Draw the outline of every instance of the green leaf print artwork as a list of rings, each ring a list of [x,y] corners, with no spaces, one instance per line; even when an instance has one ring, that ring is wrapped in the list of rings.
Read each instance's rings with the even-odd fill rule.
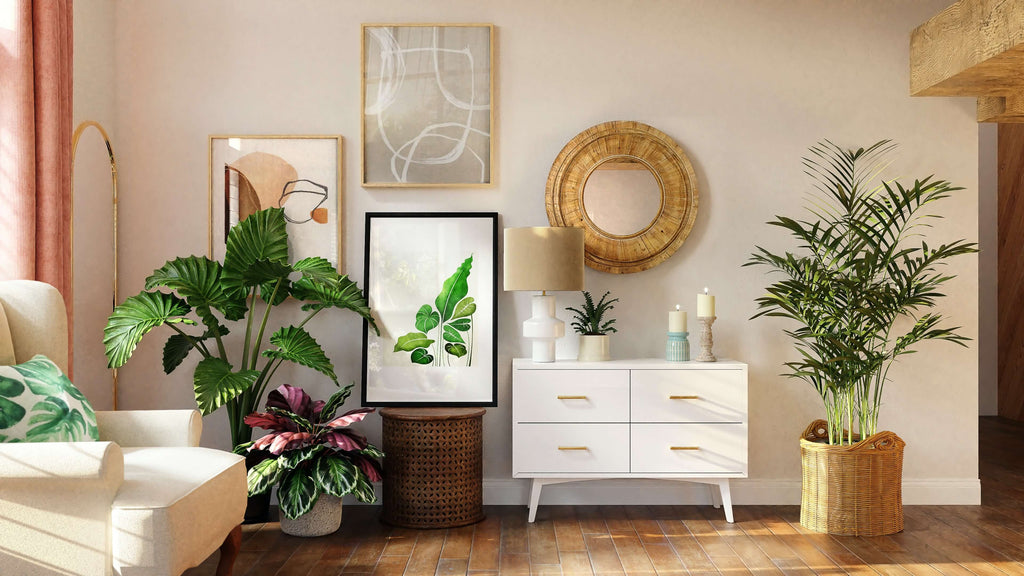
[[[473,318],[477,308],[473,298],[466,296],[469,292],[469,281],[474,257],[470,255],[442,285],[441,289],[433,304],[425,304],[418,309],[414,321],[415,330],[398,337],[393,352],[410,352],[410,363],[441,367],[460,366],[472,366]]]

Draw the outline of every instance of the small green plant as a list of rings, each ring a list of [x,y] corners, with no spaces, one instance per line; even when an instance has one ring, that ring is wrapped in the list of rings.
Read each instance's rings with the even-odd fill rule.
[[[589,291],[582,291],[585,300],[582,310],[568,306],[566,310],[575,313],[575,319],[570,323],[577,333],[585,335],[602,335],[618,331],[613,326],[615,319],[603,320],[605,314],[614,308],[613,303],[618,302],[618,297],[605,301],[610,294],[610,290],[605,292],[596,305]]]
[[[477,308],[473,298],[467,296],[469,289],[468,281],[474,259],[471,254],[458,268],[455,273],[443,282],[441,291],[433,304],[425,304],[416,312],[414,324],[417,330],[398,337],[393,352],[410,352],[410,361],[415,364],[437,366],[451,366],[453,361],[465,357],[465,366],[472,366],[473,316]],[[434,338],[429,336],[435,329]]]

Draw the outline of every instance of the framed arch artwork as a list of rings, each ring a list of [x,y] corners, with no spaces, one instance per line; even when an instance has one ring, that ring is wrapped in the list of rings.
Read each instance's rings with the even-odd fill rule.
[[[342,274],[342,174],[341,163],[343,142],[341,136],[292,135],[249,136],[215,135],[209,137],[209,256],[219,260],[223,258],[227,234],[231,227],[255,211],[271,207],[284,209],[290,243],[290,258],[293,263],[307,257],[318,256],[328,259]]]

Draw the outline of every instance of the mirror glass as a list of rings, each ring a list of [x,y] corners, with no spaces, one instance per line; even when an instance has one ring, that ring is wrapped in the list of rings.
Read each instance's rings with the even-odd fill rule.
[[[594,169],[585,182],[582,198],[584,212],[591,222],[609,235],[627,237],[642,233],[656,220],[661,210],[662,192],[658,180],[647,165],[630,156],[609,158]]]
[[[74,305],[73,340],[75,381],[97,410],[116,409],[116,371],[107,368],[102,339],[96,336],[102,333],[117,297],[116,228],[116,206],[117,186],[115,162],[112,149],[106,133],[98,123],[87,121],[79,125],[73,136],[71,167],[71,194],[72,198]]]

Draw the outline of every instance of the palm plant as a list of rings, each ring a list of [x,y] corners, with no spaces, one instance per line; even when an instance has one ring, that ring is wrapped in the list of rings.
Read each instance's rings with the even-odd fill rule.
[[[192,256],[170,260],[146,279],[144,291],[125,300],[114,309],[104,330],[104,344],[109,368],[118,368],[126,363],[144,336],[154,328],[165,324],[174,331],[163,348],[163,369],[169,375],[193,350],[202,356],[193,374],[194,392],[199,411],[206,416],[226,404],[234,447],[250,440],[252,431],[243,418],[253,412],[277,369],[286,361],[309,367],[337,382],[333,365],[318,342],[303,327],[320,312],[329,308],[348,309],[360,315],[377,331],[368,303],[356,283],[338,273],[327,259],[312,256],[289,265],[288,240],[283,209],[271,208],[253,213],[229,231],[223,264],[205,257]],[[270,349],[262,349],[272,309],[291,297],[302,304],[301,309],[308,313],[298,325],[284,326],[269,336]],[[224,339],[229,332],[226,322],[245,321],[239,364],[231,361]],[[200,333],[188,333],[182,328],[200,324],[206,328]],[[162,292],[154,289],[165,288],[172,292]]]
[[[818,192],[808,209],[815,220],[800,220],[779,216],[768,224],[782,228],[798,241],[797,251],[776,254],[758,245],[746,265],[759,265],[781,275],[757,301],[757,316],[772,316],[794,320],[799,326],[784,332],[793,339],[801,359],[785,363],[789,371],[786,375],[812,384],[824,402],[830,444],[854,443],[857,431],[862,438],[876,433],[882,394],[890,367],[897,358],[914,352],[913,346],[925,340],[944,340],[963,345],[966,339],[953,328],[940,327],[943,316],[930,310],[943,295],[938,290],[953,277],[938,270],[951,257],[977,252],[976,244],[961,240],[936,246],[928,244],[921,235],[929,220],[940,217],[927,209],[960,188],[930,176],[907,187],[895,181],[872,184],[888,164],[885,157],[896,146],[886,139],[866,148],[845,150],[826,140],[812,147],[803,163]]]
[[[567,307],[566,310],[575,313],[575,319],[570,323],[577,333],[585,335],[602,335],[612,332],[618,332],[613,326],[615,319],[603,320],[605,314],[614,308],[613,303],[618,302],[617,298],[605,301],[606,297],[610,295],[610,291],[605,293],[596,304],[588,291],[583,291],[584,303],[582,309]]]

